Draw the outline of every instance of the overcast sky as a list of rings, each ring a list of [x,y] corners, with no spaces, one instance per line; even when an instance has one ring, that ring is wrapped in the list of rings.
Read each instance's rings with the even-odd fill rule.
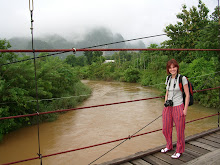
[[[33,13],[34,25],[33,23],[34,31],[34,36],[37,37],[47,34],[58,34],[69,39],[70,35],[74,39],[79,39],[88,29],[102,26],[110,29],[114,33],[120,33],[126,39],[137,38],[151,35],[162,34],[165,27],[170,24],[174,24],[177,22],[176,15],[181,12],[182,6],[185,3],[189,9],[193,5],[197,7],[199,0],[34,0],[34,9]],[[0,39],[6,38],[7,39],[14,37],[31,37],[30,27],[31,25],[30,21],[29,0],[0,0]],[[218,0],[202,0],[210,10],[210,15],[214,10],[214,9],[218,4]],[[156,38],[160,41],[163,39]]]

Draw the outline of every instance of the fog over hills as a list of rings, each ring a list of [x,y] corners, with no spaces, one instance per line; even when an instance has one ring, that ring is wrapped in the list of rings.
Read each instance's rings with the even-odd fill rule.
[[[34,49],[60,49],[83,48],[100,45],[110,43],[121,41],[125,40],[123,36],[121,34],[117,33],[113,34],[110,29],[105,28],[101,27],[99,28],[93,29],[89,31],[83,36],[81,40],[77,39],[71,38],[71,36],[67,39],[57,34],[50,35],[46,35],[39,38],[34,38]],[[11,45],[11,49],[32,49],[31,38],[14,37],[14,38],[9,39],[9,41]],[[146,45],[140,39],[139,41],[125,42],[114,44],[109,45],[101,47],[95,47],[98,48],[146,48]],[[82,51],[81,53],[77,53],[77,56],[82,55]],[[106,55],[110,54],[108,52],[104,54]]]

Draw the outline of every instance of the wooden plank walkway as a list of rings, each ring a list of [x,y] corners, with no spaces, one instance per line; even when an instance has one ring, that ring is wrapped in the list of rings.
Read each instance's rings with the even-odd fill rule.
[[[179,159],[172,159],[171,156],[175,151],[175,149],[166,153],[161,153],[160,150],[165,147],[165,145],[157,147],[156,148],[145,151],[139,152],[133,155],[131,155],[127,157],[117,159],[107,162],[100,164],[101,165],[169,165],[192,164],[193,160],[195,165],[196,164],[195,162],[199,159],[207,159],[208,155],[213,155],[212,152],[215,153],[216,157],[212,157],[213,161],[217,160],[218,158],[218,162],[220,165],[220,128],[216,128],[194,135],[190,136],[186,138],[186,144],[185,151],[181,156]],[[173,146],[176,146],[175,142]],[[197,163],[200,164],[202,163]],[[215,164],[214,162],[213,165]]]

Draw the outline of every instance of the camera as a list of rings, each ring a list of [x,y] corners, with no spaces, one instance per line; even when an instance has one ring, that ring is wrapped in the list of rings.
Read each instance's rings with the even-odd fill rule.
[[[171,100],[167,100],[164,105],[165,107],[172,106],[173,106],[173,101]]]

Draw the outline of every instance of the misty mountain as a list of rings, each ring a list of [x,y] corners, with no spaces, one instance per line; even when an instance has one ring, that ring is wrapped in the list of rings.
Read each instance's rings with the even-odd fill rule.
[[[82,41],[78,43],[84,47],[88,47],[100,45],[107,43],[112,43],[114,39],[113,34],[111,31],[105,28],[99,28],[92,30],[88,32],[85,36],[83,41]]]
[[[53,49],[68,49],[72,48],[73,44],[74,43],[72,43],[69,41],[68,41],[63,37],[56,34],[52,35],[48,35],[41,38],[40,39],[48,43],[52,46],[55,48]]]
[[[34,41],[34,49],[64,49],[79,48],[77,49],[101,45],[104,44],[117,42],[125,40],[123,36],[122,35],[118,33],[114,34],[109,29],[100,27],[102,28],[91,29],[93,30],[88,31],[80,41],[78,40],[74,42],[74,38],[70,41],[61,36],[56,34],[52,35],[43,36],[39,38],[35,38]],[[32,49],[32,44],[31,39],[14,37],[16,38],[13,38],[9,39],[9,41],[11,45],[11,49]],[[146,48],[145,44],[141,41],[137,41],[135,42],[122,42],[120,43],[107,45],[99,47],[94,47],[97,48],[111,48],[115,49],[120,48]],[[59,57],[64,58],[68,55],[73,53],[71,52],[72,53],[67,53],[59,55],[61,56]],[[110,55],[113,53],[111,52],[104,52],[104,55]],[[78,56],[83,54],[83,52],[77,52],[76,55]]]
[[[54,49],[54,46],[53,48],[52,44],[46,42],[39,39],[35,39],[37,40],[34,40],[34,49]],[[27,49],[32,49],[32,43],[33,42],[29,41],[27,47]]]
[[[9,40],[9,41],[12,47],[9,49],[27,49],[28,43],[32,41],[31,40],[27,38],[15,37],[10,39]]]

